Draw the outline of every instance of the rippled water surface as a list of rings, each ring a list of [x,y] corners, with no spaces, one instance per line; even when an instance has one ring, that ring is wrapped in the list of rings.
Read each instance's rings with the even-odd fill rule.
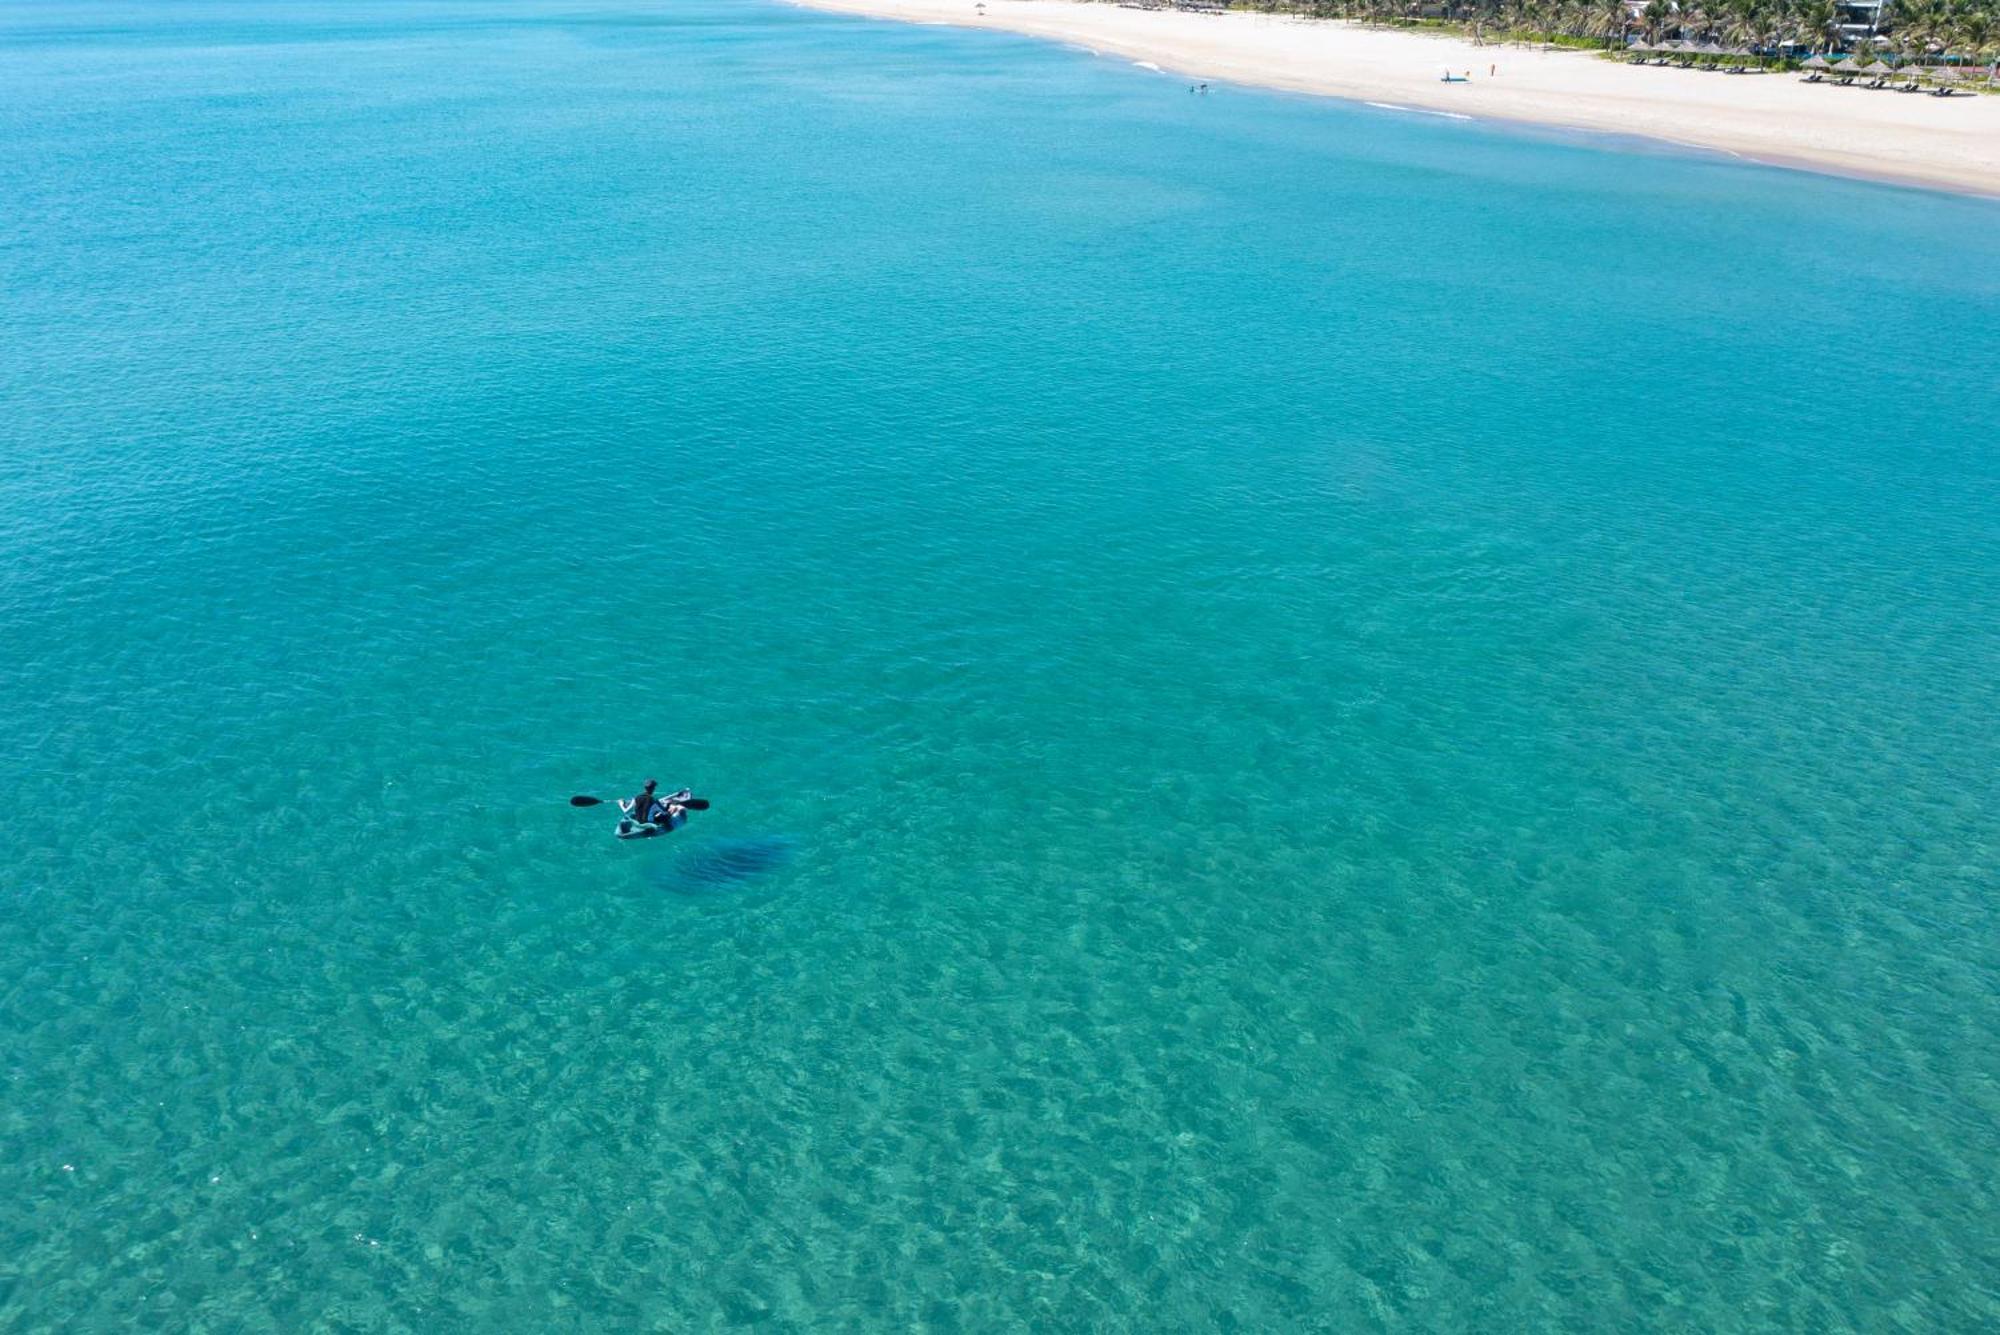
[[[1971,1329],[2000,1323],[2000,455],[2000,206],[1226,87],[1195,99],[1174,78],[1005,35],[835,19],[744,0],[292,3],[8,4],[0,38],[0,1327],[211,1330],[956,1329]],[[715,804],[672,839],[625,845],[568,794],[625,792],[649,773]]]

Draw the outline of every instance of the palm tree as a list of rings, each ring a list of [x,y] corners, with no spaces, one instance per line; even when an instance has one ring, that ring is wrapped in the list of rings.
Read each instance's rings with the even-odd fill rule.
[[[1678,0],[1678,23],[1683,39],[1694,40],[1708,32],[1709,20],[1700,0]]]
[[[1722,32],[1725,39],[1732,45],[1748,46],[1758,42],[1763,24],[1757,0],[1730,0],[1722,15]]]
[[[1961,52],[1976,59],[1984,51],[1993,33],[1993,18],[1975,7],[1967,7],[1956,15],[1951,36],[1951,44]]]
[[[1775,54],[1781,45],[1795,40],[1798,28],[1797,11],[1793,0],[1777,0],[1759,11],[1760,25],[1757,45],[1767,54]]]
[[[1958,15],[1953,34],[1953,46],[1976,62],[1982,59],[1994,48],[1996,33],[2000,33],[2000,23],[1996,23],[1996,14],[1977,8],[1969,8]]]
[[[1593,16],[1594,34],[1608,46],[1622,46],[1630,25],[1629,13],[1624,0],[1598,0]]]
[[[1898,52],[1898,64],[1907,64],[1921,58],[1926,48],[1932,31],[1938,24],[1937,6],[1930,0],[1904,0],[1897,9],[1893,31],[1893,40]]]
[[[1839,44],[1842,36],[1840,15],[1833,0],[1806,0],[1801,8],[1799,21],[1802,35],[1809,36],[1812,49],[1817,52],[1832,53]]]
[[[1814,53],[1832,49],[1829,36],[1837,27],[1837,12],[1831,0],[1804,0],[1794,14],[1790,36],[1795,40],[1803,40]]]

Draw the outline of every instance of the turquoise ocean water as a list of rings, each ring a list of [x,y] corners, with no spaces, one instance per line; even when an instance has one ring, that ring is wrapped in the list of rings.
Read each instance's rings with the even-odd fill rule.
[[[0,17],[0,1318],[6,1330],[1200,1329],[1970,1330],[2000,1323],[2000,205],[1682,155],[1181,81],[1007,35],[865,23],[742,0],[290,3],[10,3]],[[715,802],[674,839],[626,846],[568,794],[625,792],[650,773]]]

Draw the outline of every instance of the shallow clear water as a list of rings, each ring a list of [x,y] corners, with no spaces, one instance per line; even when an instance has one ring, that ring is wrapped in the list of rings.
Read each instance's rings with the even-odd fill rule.
[[[1993,204],[1230,88],[1192,99],[1176,79],[1005,35],[873,24],[736,1],[467,4],[11,4],[0,30],[0,1327],[427,1330],[899,1326],[945,1329],[1967,1329],[2000,1321],[2000,614],[2000,209]],[[570,792],[621,793],[650,773],[715,802],[673,839],[626,846]]]

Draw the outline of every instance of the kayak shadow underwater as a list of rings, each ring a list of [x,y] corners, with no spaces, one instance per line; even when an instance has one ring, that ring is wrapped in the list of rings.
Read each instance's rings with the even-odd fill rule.
[[[652,871],[652,878],[660,889],[683,896],[702,896],[736,888],[790,864],[797,847],[791,838],[767,836],[754,838],[722,840],[701,845],[660,860]]]

